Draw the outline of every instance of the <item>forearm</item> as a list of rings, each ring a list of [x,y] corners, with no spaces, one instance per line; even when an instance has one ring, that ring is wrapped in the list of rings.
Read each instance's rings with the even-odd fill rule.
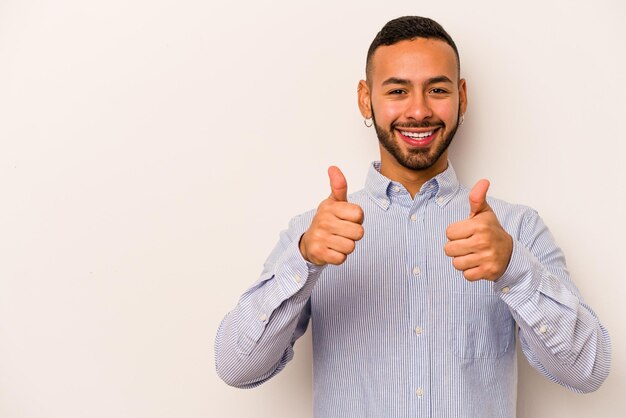
[[[516,241],[510,265],[505,275],[495,283],[494,288],[509,307],[519,327],[519,334],[523,352],[531,364],[549,379],[578,392],[590,392],[596,390],[607,377],[610,366],[610,340],[607,332],[590,307],[584,304],[577,290],[567,275],[563,257],[558,247],[544,248],[542,263],[526,248],[520,243]]]
[[[219,327],[215,343],[215,356],[217,373],[226,383],[234,387],[249,388],[257,386],[279,373],[293,357],[293,344],[306,330],[309,318],[309,308],[306,302],[299,299],[287,300],[272,312],[257,340],[246,328],[250,329],[256,321],[261,321],[254,314],[239,305],[225,317]]]
[[[316,282],[323,269],[306,262],[299,251],[298,242],[305,225],[300,218],[294,218],[290,224],[290,228],[282,233],[278,244],[266,262],[260,279],[243,294],[235,308],[225,316],[219,327],[215,342],[215,358],[218,375],[229,385],[246,388],[256,386],[270,378],[280,371],[293,356],[293,344],[306,330],[310,315],[308,302]]]

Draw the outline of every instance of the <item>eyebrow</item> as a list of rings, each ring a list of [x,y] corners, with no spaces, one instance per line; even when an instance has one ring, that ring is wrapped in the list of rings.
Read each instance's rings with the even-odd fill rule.
[[[382,85],[396,84],[401,85],[410,85],[412,84],[409,80],[393,77],[391,77],[383,81]]]
[[[453,84],[452,80],[446,76],[442,75],[440,76],[434,77],[429,79],[425,84],[428,85],[440,83],[448,83]]]
[[[391,84],[404,85],[410,85],[414,84],[409,80],[395,77],[391,77],[382,82],[383,86]],[[430,85],[440,83],[448,83],[453,84],[451,79],[444,75],[433,77],[425,81],[425,85]]]

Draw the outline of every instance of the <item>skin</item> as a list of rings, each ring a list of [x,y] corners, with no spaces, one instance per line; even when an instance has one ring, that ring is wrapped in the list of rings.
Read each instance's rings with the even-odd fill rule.
[[[407,130],[413,132],[423,132],[433,129],[429,127],[394,129],[393,125],[409,125],[431,124],[442,127],[436,131],[434,142],[427,150],[427,156],[421,159],[434,158],[434,151],[443,143],[458,124],[459,113],[465,113],[467,102],[466,81],[459,78],[456,56],[452,48],[441,40],[418,38],[399,42],[393,45],[380,47],[373,53],[368,80],[360,80],[358,87],[358,104],[362,115],[367,119],[375,117],[377,133],[387,133],[406,158],[414,150],[401,139],[399,130]],[[413,197],[424,183],[447,168],[447,149],[427,167],[417,170],[404,166],[380,143],[381,174],[404,185]]]
[[[414,198],[424,183],[447,168],[448,147],[458,126],[459,116],[465,113],[467,106],[467,92],[466,81],[460,78],[456,56],[452,48],[441,40],[419,38],[377,48],[373,55],[367,80],[361,80],[358,85],[358,103],[361,113],[366,119],[373,118],[380,144],[381,174],[394,181],[401,183]],[[506,271],[512,252],[512,238],[502,227],[486,199],[489,184],[488,180],[480,180],[469,193],[470,213],[468,219],[451,224],[446,231],[448,241],[443,250],[450,257],[455,268],[463,272],[465,278],[471,281],[483,279],[495,281]],[[305,260],[318,265],[343,263],[363,236],[363,209],[347,201],[347,181],[338,167],[330,167],[328,172],[331,191],[330,196],[321,202],[309,228],[301,237],[300,250]],[[418,133],[434,131],[434,137],[423,143],[411,143],[404,139],[400,131]]]
[[[487,192],[490,185],[489,180],[483,179],[477,182],[470,192],[469,197],[470,213],[468,219],[457,222],[449,225],[446,231],[446,235],[449,240],[444,247],[445,254],[452,258],[453,265],[457,270],[462,271],[465,278],[469,281],[483,280],[496,281],[504,274],[510,261],[513,247],[512,237],[503,229],[492,209],[486,201]]]
[[[333,166],[328,169],[328,173],[330,181],[331,193],[329,197],[321,202],[309,228],[302,236],[300,242],[300,250],[305,260],[317,265],[333,264],[338,265],[343,263],[349,254],[353,252],[357,241],[363,237],[364,231],[362,224],[364,215],[361,206],[347,202],[347,181],[339,168]]]

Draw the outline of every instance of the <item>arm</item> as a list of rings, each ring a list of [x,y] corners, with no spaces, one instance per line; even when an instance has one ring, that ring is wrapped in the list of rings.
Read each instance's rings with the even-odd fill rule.
[[[313,288],[323,268],[307,262],[303,259],[298,247],[300,237],[306,228],[302,215],[291,220],[288,230],[281,233],[279,242],[267,260],[259,280],[243,294],[234,310],[228,313],[220,324],[215,341],[215,355],[217,374],[229,385],[242,388],[251,388],[259,385],[279,373],[293,357],[293,344],[306,330],[310,315],[309,299]]]
[[[520,227],[515,239],[503,228],[486,199],[489,182],[481,179],[469,193],[470,218],[450,225],[446,232],[450,240],[444,247],[446,254],[453,258],[453,265],[464,273],[466,279],[472,281],[484,279],[494,281],[494,289],[508,306],[518,326],[522,350],[532,366],[551,380],[577,392],[590,392],[596,390],[607,377],[610,366],[610,340],[607,332],[589,306],[584,303],[577,289],[569,277],[562,252],[555,243],[550,233],[536,212],[528,209],[524,212]]]
[[[282,233],[278,244],[268,259],[261,277],[241,298],[236,308],[224,318],[219,328],[215,344],[217,374],[229,385],[244,388],[255,387],[277,374],[293,357],[293,344],[306,330],[310,316],[310,297],[315,284],[326,264],[341,264],[354,249],[356,243],[363,235],[363,212],[360,206],[347,202],[347,182],[338,167],[330,167],[329,172],[331,195],[321,202],[310,224],[304,215],[293,219],[288,230]]]
[[[581,295],[569,277],[563,253],[555,243],[549,231],[537,213],[529,210],[526,214],[518,240],[513,239],[513,251],[506,271],[494,284],[494,289],[508,306],[518,325],[522,351],[532,366],[549,379],[574,391],[586,393],[598,389],[609,373],[611,349],[610,337],[591,308],[583,302]]]

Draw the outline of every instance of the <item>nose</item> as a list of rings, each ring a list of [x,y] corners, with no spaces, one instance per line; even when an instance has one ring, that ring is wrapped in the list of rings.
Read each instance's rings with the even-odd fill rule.
[[[433,116],[432,110],[426,97],[422,94],[416,94],[411,96],[410,100],[407,101],[407,106],[405,110],[405,118],[410,119],[417,121],[421,121],[429,118]]]

